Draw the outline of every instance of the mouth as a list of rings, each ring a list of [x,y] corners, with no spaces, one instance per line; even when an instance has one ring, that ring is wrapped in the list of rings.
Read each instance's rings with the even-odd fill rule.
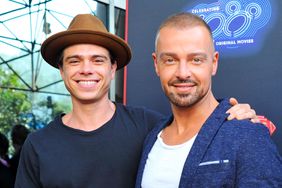
[[[78,85],[84,88],[90,88],[94,87],[98,84],[100,80],[96,79],[98,80],[94,79],[96,80],[79,80],[77,81]]]
[[[172,85],[175,89],[176,87],[176,90],[182,93],[184,92],[186,92],[184,93],[189,92],[197,85],[196,82],[192,81],[177,81],[171,84],[171,87]]]
[[[181,87],[179,88],[184,87],[193,87],[197,84],[193,83],[176,83],[172,85],[175,87]]]
[[[179,84],[181,85],[178,84],[176,85],[174,85],[174,86],[179,93],[187,93],[191,92],[195,85],[187,84]]]

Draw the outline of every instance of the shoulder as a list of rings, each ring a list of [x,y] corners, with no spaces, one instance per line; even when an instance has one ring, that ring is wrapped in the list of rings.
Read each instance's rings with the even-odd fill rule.
[[[146,119],[150,118],[151,119],[157,119],[159,120],[164,118],[164,116],[160,113],[156,111],[152,110],[142,106],[138,106],[124,105],[117,103],[116,104],[118,112],[120,112],[120,115],[125,115],[137,118]]]
[[[257,142],[263,142],[269,140],[271,140],[268,129],[263,125],[259,123],[252,123],[251,121],[247,120],[232,120],[228,121],[226,120],[222,125],[219,131],[219,133],[224,134],[226,139],[229,139],[231,143],[234,140],[236,140],[235,143],[237,142],[241,144],[251,144]]]
[[[238,166],[238,168],[243,169],[241,174],[240,181],[242,182],[246,181],[250,181],[254,178],[257,178],[258,176],[265,177],[270,181],[281,181],[281,176],[280,176],[282,168],[282,159],[280,154],[276,145],[271,138],[268,129],[263,125],[258,123],[253,123],[247,120],[234,120],[230,121],[226,121],[220,130],[224,130],[225,136],[227,142],[222,143],[222,145],[226,144],[231,149],[236,151],[236,159]]]
[[[27,142],[36,143],[42,142],[44,141],[48,141],[48,140],[53,138],[53,136],[59,134],[61,125],[60,127],[59,125],[63,123],[62,122],[61,117],[64,115],[62,114],[61,114],[57,116],[50,122],[44,127],[40,129],[34,131],[29,134],[27,138]]]
[[[126,122],[127,125],[134,125],[134,127],[138,127],[142,129],[143,131],[145,128],[146,134],[149,131],[159,123],[157,122],[159,122],[164,119],[164,116],[158,112],[151,110],[145,107],[143,107],[137,106],[139,107],[133,106],[127,105],[127,106],[120,104],[116,104],[117,108],[117,114],[116,116],[120,121],[125,122]]]
[[[219,138],[225,138],[226,141],[232,145],[237,145],[240,149],[241,151],[245,151],[250,150],[247,152],[257,150],[255,151],[259,151],[260,149],[261,152],[266,153],[270,151],[271,150],[276,152],[277,148],[277,147],[271,138],[268,129],[263,125],[259,123],[252,123],[251,121],[245,120],[232,120],[230,121],[226,121],[222,126],[219,131]]]
[[[234,119],[236,120],[225,121],[223,124],[221,129],[222,129],[227,132],[230,132],[243,134],[247,136],[254,135],[252,136],[263,135],[269,137],[269,132],[267,128],[262,124],[258,123],[252,123],[251,121],[247,120],[238,120]]]
[[[227,121],[229,120],[226,119],[227,115],[226,112],[231,106],[228,98],[226,98],[219,100],[220,104],[219,105],[213,114],[213,120],[215,121],[209,121],[213,123],[219,122],[218,121],[219,117],[221,119],[220,132],[224,133],[226,135],[231,137],[234,136],[247,137],[253,136],[255,137],[257,136],[270,137],[268,129],[263,125],[259,123],[253,123],[249,120],[239,120],[235,119]]]

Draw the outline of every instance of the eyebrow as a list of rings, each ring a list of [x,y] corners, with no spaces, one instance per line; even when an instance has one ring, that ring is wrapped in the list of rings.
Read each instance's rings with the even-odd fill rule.
[[[70,55],[72,56],[68,56],[65,58],[65,62],[66,61],[73,58],[80,58],[83,56],[79,55]],[[110,59],[106,56],[104,55],[92,55],[91,58],[102,58],[108,60],[106,59]]]
[[[206,59],[208,58],[208,55],[204,53],[200,52],[195,52],[197,53],[192,53],[187,56],[190,57],[200,56]]]
[[[207,54],[200,52],[193,52],[195,53],[191,53],[187,54],[187,57],[202,56],[200,57],[208,58]],[[160,53],[159,58],[162,58],[166,56],[177,57],[177,54],[176,53],[164,52],[165,53]]]
[[[172,56],[173,57],[178,56],[174,53],[164,52],[165,53],[160,53],[159,58],[162,58],[166,56]]]

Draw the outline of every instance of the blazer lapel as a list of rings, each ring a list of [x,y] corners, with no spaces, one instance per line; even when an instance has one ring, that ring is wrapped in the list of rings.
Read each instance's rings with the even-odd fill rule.
[[[192,180],[197,168],[204,156],[208,148],[214,137],[217,133],[222,124],[226,119],[228,115],[226,112],[230,107],[229,101],[225,99],[220,103],[211,115],[204,124],[201,129],[197,136],[189,154],[184,165],[180,182],[179,187],[186,187],[190,184],[189,179],[190,181]]]

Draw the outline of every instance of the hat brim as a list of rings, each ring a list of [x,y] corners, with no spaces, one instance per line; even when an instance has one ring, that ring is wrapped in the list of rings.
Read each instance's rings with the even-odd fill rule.
[[[114,57],[117,62],[117,69],[121,69],[128,64],[131,58],[131,51],[129,45],[122,39],[110,33],[99,32],[95,31],[83,30],[74,30],[72,31],[66,31],[60,32],[50,37],[43,42],[41,48],[41,54],[44,60],[55,68],[59,68],[57,63],[58,57],[65,48],[72,45],[79,44],[93,44],[101,46],[109,50]]]

